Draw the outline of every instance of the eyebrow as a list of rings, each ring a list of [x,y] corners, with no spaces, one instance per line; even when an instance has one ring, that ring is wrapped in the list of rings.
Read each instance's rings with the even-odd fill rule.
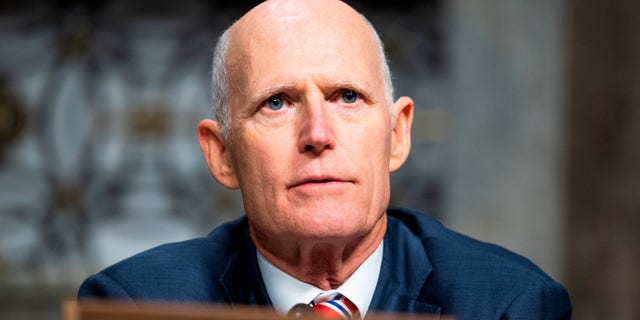
[[[358,83],[351,81],[348,80],[344,81],[338,81],[331,84],[332,87],[341,88],[348,88],[364,94],[369,94],[369,90],[366,90],[364,86],[363,86]]]
[[[279,84],[275,85],[257,93],[254,97],[252,97],[250,101],[251,105],[256,105],[261,103],[270,97],[285,91],[295,88],[294,84],[288,83]]]
[[[355,91],[359,93],[364,100],[371,103],[373,98],[374,98],[373,93],[371,90],[367,90],[366,87],[358,83],[351,81],[348,80],[344,81],[338,81],[331,83],[330,87],[341,88],[347,88]]]

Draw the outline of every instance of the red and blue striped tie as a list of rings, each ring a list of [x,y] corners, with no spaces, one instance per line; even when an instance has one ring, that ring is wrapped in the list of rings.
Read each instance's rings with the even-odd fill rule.
[[[330,291],[328,292],[324,292],[318,295],[310,304],[316,316],[325,319],[339,319],[356,320],[360,318],[360,314],[356,305],[337,291]]]

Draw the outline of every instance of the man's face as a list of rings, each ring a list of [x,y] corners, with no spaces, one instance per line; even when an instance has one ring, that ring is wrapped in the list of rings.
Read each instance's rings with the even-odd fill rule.
[[[230,63],[231,77],[229,157],[242,194],[245,208],[254,235],[285,241],[359,237],[370,231],[384,215],[389,199],[390,152],[392,137],[390,106],[385,99],[378,50],[368,29],[361,21],[351,22],[335,17],[313,22],[306,17],[283,16],[268,23],[261,21],[246,23],[238,27],[233,37]]]

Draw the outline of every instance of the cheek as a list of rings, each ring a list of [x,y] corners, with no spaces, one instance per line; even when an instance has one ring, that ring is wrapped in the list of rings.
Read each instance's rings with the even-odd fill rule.
[[[253,152],[242,152],[237,154],[237,174],[245,212],[253,222],[259,225],[269,224],[269,219],[259,213],[270,212],[273,206],[272,200],[277,193],[275,186],[278,184],[273,180],[274,174],[270,173],[273,169],[268,165],[271,160],[263,153],[253,149]]]
[[[373,182],[374,192],[379,193],[387,193],[389,190],[389,177],[390,173],[389,169],[391,144],[391,132],[387,122],[380,122],[379,125],[378,130],[370,132],[375,132],[378,134],[372,135],[366,139],[367,142],[366,151],[370,160],[370,166]],[[379,129],[380,127],[385,128],[382,130]]]
[[[267,135],[258,133],[244,134],[234,141],[234,146],[237,146],[233,153],[233,162],[241,189],[253,198],[247,200],[258,201],[263,197],[268,198],[273,196],[276,191],[283,183],[283,179],[288,168],[288,161],[285,150],[282,150],[286,143],[275,143],[276,139]]]
[[[379,170],[384,169],[384,175],[388,174],[388,166],[390,158],[391,142],[391,132],[388,123],[383,120],[372,123],[369,127],[357,131],[362,133],[355,138],[354,144],[360,148],[359,152],[364,159],[368,159],[371,169],[376,170],[376,174],[380,174]]]
[[[381,117],[376,121],[371,121],[365,126],[360,126],[357,128],[351,128],[347,136],[351,139],[350,143],[352,147],[349,157],[352,163],[356,164],[363,180],[363,187],[361,195],[363,201],[375,207],[378,207],[378,200],[385,203],[386,195],[389,191],[389,172],[391,135],[388,118]]]
[[[236,171],[241,188],[244,189],[249,190],[260,187],[262,185],[272,183],[272,180],[276,174],[272,171],[276,170],[275,165],[279,162],[271,156],[272,155],[255,146],[247,145],[243,151],[237,153],[235,157]]]

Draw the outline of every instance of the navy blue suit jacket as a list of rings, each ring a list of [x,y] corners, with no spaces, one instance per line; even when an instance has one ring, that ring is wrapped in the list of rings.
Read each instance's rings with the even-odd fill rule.
[[[429,216],[403,209],[388,209],[388,229],[385,235],[383,261],[378,282],[369,311],[441,314],[453,315],[460,319],[568,319],[571,315],[571,306],[567,291],[527,259],[494,245],[483,243],[447,229]],[[120,262],[87,279],[79,289],[79,297],[184,302],[222,303],[233,305],[270,305],[271,303],[259,271],[254,245],[249,235],[246,216],[217,228],[208,237],[160,246]]]

